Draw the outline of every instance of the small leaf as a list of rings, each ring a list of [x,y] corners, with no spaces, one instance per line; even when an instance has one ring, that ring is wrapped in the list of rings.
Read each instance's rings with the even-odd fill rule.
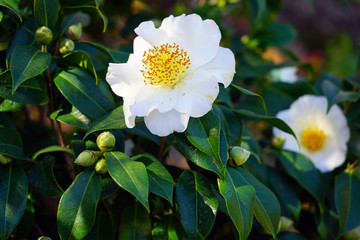
[[[116,108],[111,112],[104,116],[96,120],[90,125],[89,129],[84,137],[85,138],[90,134],[96,131],[99,131],[111,129],[122,129],[127,128],[125,121],[123,109],[123,106],[119,106],[121,107]]]
[[[250,91],[246,89],[240,87],[234,84],[231,84],[230,86],[235,89],[245,94],[256,97],[258,102],[260,103],[264,111],[265,115],[265,117],[267,116],[267,112],[266,107],[264,100],[261,96]]]
[[[334,104],[340,103],[344,101],[350,101],[355,102],[359,100],[360,98],[360,93],[356,92],[346,91],[344,91],[339,88],[334,84],[331,82],[327,80],[326,80],[322,82],[322,90],[326,97],[328,102],[327,111],[328,113],[331,108]]]
[[[129,158],[126,154],[119,152],[105,152],[105,157],[108,169],[110,175],[118,185],[128,191],[132,194],[143,204],[146,209],[150,212],[149,204],[148,199],[149,183],[146,168],[143,163],[134,161]]]
[[[20,135],[16,130],[8,128],[2,127],[0,127],[0,153],[11,156],[15,158],[21,159],[25,159],[26,158],[23,153],[22,144],[22,140]]]
[[[21,13],[18,6],[19,2],[20,1],[12,0],[0,0],[0,6],[3,6],[9,9],[15,13],[16,13],[16,14],[22,22]]]
[[[34,17],[39,27],[40,26],[46,26],[50,29],[54,27],[57,21],[60,9],[60,5],[58,0],[34,0]]]
[[[245,0],[244,3],[245,14],[250,23],[253,28],[255,28],[261,23],[265,16],[267,12],[267,4],[265,0]]]
[[[61,240],[69,239],[77,239],[75,240],[83,239],[91,230],[95,221],[96,209],[101,191],[101,176],[97,174],[94,170],[88,170],[79,174],[74,181],[61,197],[58,208],[57,219],[57,224],[60,237]]]
[[[277,22],[275,23],[271,23],[264,26],[258,29],[251,37],[259,40],[261,46],[281,46],[286,44],[290,42],[295,39],[297,34],[295,29],[289,24],[285,23]]]
[[[51,55],[49,53],[45,53],[33,47],[29,46],[20,45],[14,48],[10,61],[10,69],[12,76],[13,80],[12,93],[14,93],[21,83],[40,74],[48,68],[50,64],[51,59]]]
[[[225,178],[223,179],[218,178],[218,182],[219,190],[221,194],[224,198],[226,203],[226,207],[230,217],[236,228],[239,234],[239,239],[243,240],[247,239],[252,227],[253,219],[253,212],[255,201],[255,189],[251,185],[245,186],[239,184],[237,177],[239,175],[231,175],[227,170],[225,173]]]
[[[180,177],[177,183],[176,192],[176,201],[181,223],[185,231],[190,239],[205,239],[211,231],[214,224],[218,205],[218,198],[212,193],[211,188],[212,188],[207,178],[198,173],[186,169]]]
[[[125,240],[148,240],[151,233],[151,222],[150,217],[146,210],[142,205],[137,202],[133,202],[127,206],[124,210],[122,214],[119,231],[118,239]]]
[[[27,199],[28,187],[27,179],[25,174],[23,170],[20,166],[15,163],[13,163],[6,165],[0,165],[0,238],[4,240],[8,238],[10,234],[13,230],[20,220],[24,212]]]
[[[360,207],[359,203],[360,195],[360,168],[358,167],[349,170],[349,172],[344,172],[339,175],[336,180],[335,185],[335,198],[336,208],[339,215],[339,230],[338,237],[360,225]]]
[[[66,147],[62,147],[57,145],[52,145],[54,146],[49,146],[42,149],[36,152],[32,157],[33,161],[34,160],[40,155],[46,153],[55,152],[59,152],[59,151],[68,153],[69,154],[73,156],[74,156],[74,151],[71,149]]]
[[[107,112],[113,109],[114,103],[112,97],[105,84],[106,83],[101,82],[97,86],[94,79],[85,71],[81,69],[77,68],[72,68],[67,71],[61,71],[54,80],[55,84],[61,92],[68,100],[71,103],[85,115],[91,118],[96,119],[103,116],[107,114]]]
[[[46,156],[40,163],[32,167],[27,173],[28,177],[29,184],[36,189],[36,191],[45,196],[52,197],[57,198],[55,197],[60,197],[63,193],[63,191],[57,182],[55,177],[53,173],[53,167],[55,163],[55,158],[51,156]]]
[[[88,117],[87,117],[83,114],[76,108],[73,105],[70,112],[67,112],[61,109],[57,111],[52,113],[50,116],[50,118],[65,123],[69,125],[79,127],[77,128],[82,128],[87,130],[89,127],[88,125],[90,121]]]
[[[156,222],[152,232],[153,239],[179,240],[183,240],[184,238],[184,231],[181,226],[178,220],[175,216],[171,215],[165,215],[159,220],[161,221]]]
[[[173,197],[173,187],[174,183],[173,179],[171,175],[163,165],[155,158],[149,154],[145,153],[144,154],[140,154],[131,158],[134,160],[142,162],[145,166],[147,171],[149,182],[149,190],[154,193],[164,198],[169,201],[171,205],[173,205],[172,201]]]

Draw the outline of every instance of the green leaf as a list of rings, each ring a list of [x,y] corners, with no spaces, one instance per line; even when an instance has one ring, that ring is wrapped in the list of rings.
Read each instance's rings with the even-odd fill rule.
[[[98,80],[96,71],[92,62],[91,58],[88,53],[82,50],[79,50],[71,52],[70,53],[63,56],[63,60],[67,63],[73,66],[76,66],[82,68],[86,70],[94,76],[96,83],[97,84],[98,84]]]
[[[181,226],[178,220],[175,216],[171,215],[165,215],[159,220],[161,221],[156,222],[152,232],[153,239],[175,240],[183,240],[184,238],[184,231]]]
[[[24,103],[20,103],[16,102],[6,99],[2,99],[0,98],[1,99],[0,102],[0,112],[3,112],[17,110],[25,105]]]
[[[61,197],[58,208],[57,219],[57,225],[60,237],[61,240],[70,239],[83,239],[91,230],[95,221],[96,209],[101,191],[101,176],[93,170],[88,170],[79,174],[74,181]]]
[[[0,127],[0,153],[11,156],[18,159],[24,159],[26,158],[23,153],[22,144],[22,140],[20,135],[16,130],[8,128],[2,127]]]
[[[33,161],[34,160],[40,155],[46,153],[55,152],[59,152],[59,151],[68,153],[69,154],[73,156],[74,156],[74,151],[71,149],[66,147],[62,147],[57,145],[52,145],[54,146],[49,146],[42,149],[36,152],[32,157]]]
[[[313,196],[318,202],[322,207],[323,203],[323,197],[324,195],[321,178],[319,173],[312,162],[303,155],[295,152],[289,151],[282,151],[275,153],[279,158],[281,163],[284,167],[287,173],[293,178]]]
[[[84,137],[85,138],[90,134],[96,131],[99,131],[111,129],[122,129],[127,128],[124,117],[123,106],[119,106],[121,107],[116,108],[111,112],[104,116],[96,120],[90,125],[89,129]]]
[[[0,0],[0,6],[3,6],[9,9],[15,13],[19,18],[22,21],[21,13],[18,6],[19,2],[20,1],[12,0]]]
[[[290,42],[295,39],[297,34],[295,29],[289,24],[285,23],[275,22],[277,23],[271,23],[264,26],[258,29],[251,37],[259,40],[261,46],[281,46],[286,44]]]
[[[71,103],[85,115],[91,118],[96,119],[103,116],[107,114],[107,112],[113,109],[114,105],[113,99],[106,86],[102,81],[97,86],[94,79],[85,71],[81,69],[77,68],[72,68],[67,71],[61,71],[54,80],[55,84],[61,92],[68,100]]]
[[[279,225],[280,217],[280,206],[278,201],[275,195],[264,185],[248,172],[242,168],[238,167],[236,169],[228,168],[228,171],[232,177],[232,178],[237,180],[237,184],[241,186],[245,186],[249,185],[253,186],[256,192],[256,200],[254,206],[254,212],[255,216],[258,221],[264,228],[266,230],[272,234],[274,238],[276,237],[277,229]]]
[[[327,80],[326,80],[322,82],[322,90],[326,97],[328,102],[327,111],[328,113],[331,108],[334,104],[340,103],[344,101],[350,101],[355,102],[359,100],[360,98],[360,93],[358,92],[344,91],[331,82]]]
[[[6,70],[0,74],[0,96],[9,100],[21,103],[39,104],[40,105],[45,104],[49,101],[47,91],[41,88],[40,83],[39,85],[39,80],[44,80],[41,78],[32,78],[22,83],[13,94],[12,91],[12,78],[10,70]]]
[[[3,18],[3,13],[4,12],[0,11],[0,24]]]
[[[65,7],[68,9],[80,9],[85,12],[92,12],[98,14],[102,20],[103,24],[103,32],[105,32],[108,24],[108,20],[106,16],[104,15],[103,14],[97,6],[86,5],[76,6],[70,5]]]
[[[0,238],[4,240],[8,239],[10,234],[19,222],[24,212],[27,199],[28,187],[27,179],[25,174],[23,170],[20,166],[15,163],[12,163],[7,165],[0,165]]]
[[[218,200],[212,191],[212,187],[209,183],[209,180],[200,174],[186,169],[180,177],[177,183],[176,190],[176,201],[181,223],[185,231],[190,239],[205,239],[211,231],[215,221],[218,204]]]
[[[335,184],[335,198],[336,208],[339,215],[339,230],[338,237],[360,225],[360,207],[359,203],[360,195],[360,168],[357,167],[346,172],[341,173],[337,178]]]
[[[79,127],[77,128],[82,128],[87,130],[90,127],[88,126],[90,121],[89,118],[82,114],[78,109],[73,106],[72,107],[70,112],[65,111],[62,109],[59,110],[54,112],[50,115],[50,118],[65,123],[69,125]]]
[[[244,3],[245,14],[250,23],[253,28],[256,28],[263,20],[267,12],[267,8],[266,1],[264,0],[245,0]]]
[[[173,179],[171,175],[167,170],[158,160],[148,153],[139,154],[131,158],[134,160],[142,162],[145,166],[147,171],[149,183],[149,190],[154,193],[164,198],[169,201],[171,205],[173,205],[172,201],[173,197],[173,187],[174,183]]]
[[[114,232],[110,218],[106,212],[101,210],[97,212],[96,220],[92,229],[90,232],[83,240],[113,240],[114,238]]]
[[[58,184],[53,172],[53,167],[55,163],[55,158],[49,155],[44,158],[40,163],[32,167],[27,173],[28,177],[29,184],[38,192],[44,196],[52,197],[56,198],[62,196],[63,192],[62,188]]]
[[[100,44],[95,43],[93,42],[89,42],[81,41],[76,43],[75,51],[76,50],[82,50],[88,53],[91,58],[92,62],[94,66],[97,71],[107,71],[108,66],[109,62],[115,61],[114,60],[111,54],[107,48]]]
[[[14,48],[10,61],[10,70],[13,78],[12,93],[14,93],[21,83],[40,74],[48,68],[50,64],[51,59],[51,55],[49,53],[45,53],[33,47],[29,46],[20,45]]]
[[[150,236],[151,232],[151,223],[150,216],[142,205],[137,202],[133,202],[128,205],[124,210],[122,214],[119,231],[118,240],[148,240]]]
[[[224,198],[226,203],[226,207],[230,217],[236,228],[239,234],[239,239],[243,240],[247,239],[252,227],[253,219],[253,212],[255,201],[255,189],[251,185],[245,186],[239,183],[238,174],[232,174],[231,175],[229,171],[225,171],[225,178],[223,179],[218,178],[218,182],[219,190],[221,194]]]
[[[105,152],[105,157],[108,169],[110,175],[118,185],[132,194],[144,205],[148,212],[150,212],[149,204],[148,199],[149,183],[146,168],[143,163],[134,161],[129,158],[126,154],[119,152]]]
[[[34,17],[36,21],[39,26],[46,26],[50,28],[50,29],[54,27],[57,21],[60,9],[60,5],[58,0],[34,0]]]
[[[102,181],[102,190],[100,200],[103,200],[111,196],[120,188],[116,182],[110,177],[106,178],[103,178]]]

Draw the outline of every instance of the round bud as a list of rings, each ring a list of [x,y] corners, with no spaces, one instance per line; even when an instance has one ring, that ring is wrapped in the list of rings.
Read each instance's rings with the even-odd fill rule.
[[[60,46],[59,51],[60,53],[65,54],[73,51],[75,47],[75,43],[70,39],[66,38],[64,39],[60,42]]]
[[[102,132],[97,138],[96,142],[99,149],[103,152],[113,151],[112,150],[115,145],[115,139],[114,135],[109,132]]]
[[[47,27],[45,26],[43,26],[37,29],[35,34],[35,38],[38,43],[42,45],[47,45],[52,41],[53,37],[52,31]]]
[[[230,148],[230,163],[236,166],[238,166],[242,165],[246,162],[250,155],[250,152],[247,150],[243,148],[238,146],[233,146],[235,147]]]
[[[74,163],[75,163],[82,166],[87,167],[92,165],[96,162],[99,157],[99,152],[97,152],[89,150],[84,150],[86,151],[81,152],[75,160]]]
[[[9,163],[13,161],[13,158],[7,155],[1,154],[0,152],[0,163],[4,165]]]
[[[108,169],[106,164],[106,160],[103,158],[101,159],[96,163],[95,168],[96,172],[100,174],[103,174],[107,173]]]
[[[42,236],[37,239],[39,240],[53,240],[51,238],[44,236]]]
[[[271,146],[276,149],[281,150],[284,145],[286,140],[285,136],[281,135],[277,135],[272,139],[271,144]]]
[[[72,25],[69,27],[68,27],[66,35],[68,35],[66,36],[73,40],[79,40],[82,34],[82,24],[80,23]]]

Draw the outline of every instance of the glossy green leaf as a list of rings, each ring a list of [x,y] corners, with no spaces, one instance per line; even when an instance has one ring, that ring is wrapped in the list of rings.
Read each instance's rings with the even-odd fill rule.
[[[46,153],[57,152],[65,152],[73,156],[74,156],[74,151],[71,149],[66,147],[62,147],[57,145],[52,145],[54,146],[49,146],[42,149],[36,152],[31,158],[35,160],[39,155]]]
[[[148,153],[140,154],[131,158],[134,160],[142,162],[145,166],[147,171],[149,183],[149,190],[154,193],[164,198],[169,201],[172,206],[173,192],[173,187],[174,183],[173,179],[171,175],[167,170],[158,160]]]
[[[260,45],[265,46],[281,46],[286,44],[290,42],[295,39],[297,34],[295,29],[289,24],[285,23],[278,22],[276,23],[271,23],[264,26],[258,29],[252,36],[254,38],[259,40],[260,41]]]
[[[232,178],[237,180],[237,184],[241,186],[247,186],[249,185],[253,186],[256,192],[256,200],[254,204],[254,212],[255,216],[258,221],[264,228],[266,230],[272,234],[274,238],[275,238],[280,219],[280,206],[278,201],[275,195],[264,185],[248,172],[242,168],[238,167],[236,169],[228,168],[228,171]]]
[[[157,222],[156,222],[152,232],[153,239],[170,240],[183,240],[185,234],[177,218],[173,215],[165,215]]]
[[[92,229],[90,232],[83,240],[113,240],[114,238],[114,229],[113,229],[111,220],[108,214],[104,211],[101,210],[97,212],[97,214],[96,219]]]
[[[57,219],[57,225],[60,237],[61,240],[70,239],[83,239],[91,230],[95,221],[97,203],[99,199],[101,191],[101,176],[93,170],[88,170],[79,174],[74,181],[61,197],[58,208]]]
[[[77,51],[70,52],[70,53],[63,56],[63,60],[68,64],[79,67],[84,69],[93,75],[95,79],[96,83],[98,83],[98,80],[96,71],[92,62],[91,58],[88,53],[82,50],[75,50]]]
[[[0,11],[0,24],[3,18],[3,13],[4,12]]]
[[[6,98],[6,99],[21,103],[25,103],[38,104],[40,105],[45,104],[49,101],[47,91],[42,88],[39,83],[39,80],[42,80],[42,78],[32,78],[22,83],[13,94],[12,91],[12,78],[10,70],[6,70],[0,74],[0,97]]]
[[[319,203],[321,206],[323,203],[323,198],[324,194],[320,175],[318,171],[315,167],[312,162],[303,155],[295,152],[289,151],[281,151],[276,154],[279,158],[281,163],[284,167],[287,173],[293,178],[313,196]]]
[[[10,69],[13,80],[12,93],[14,93],[20,85],[23,82],[40,74],[48,68],[50,64],[51,59],[51,55],[49,53],[45,53],[33,47],[29,46],[20,45],[14,48],[10,61]]]
[[[0,153],[11,156],[15,158],[21,159],[25,159],[26,158],[23,153],[22,144],[22,140],[20,135],[16,130],[8,128],[2,127],[0,127]]]
[[[351,230],[360,225],[360,207],[359,203],[360,195],[360,168],[356,167],[348,172],[344,172],[339,175],[336,180],[335,185],[335,199],[336,207],[339,217],[339,237],[343,234]]]
[[[326,97],[328,102],[327,111],[328,112],[334,104],[340,103],[344,101],[350,101],[355,102],[359,100],[360,98],[360,93],[358,92],[344,91],[331,82],[327,80],[326,80],[322,82],[322,90]]]
[[[119,152],[105,152],[105,157],[108,169],[110,175],[118,185],[128,191],[132,194],[143,204],[146,209],[150,212],[149,204],[148,199],[149,183],[146,168],[144,164],[130,159],[126,154]]]
[[[40,163],[32,167],[27,173],[28,177],[29,184],[38,191],[41,195],[51,197],[59,197],[63,194],[63,190],[62,189],[57,182],[57,181],[53,173],[53,167],[55,163],[55,158],[49,155],[44,158]]]
[[[97,71],[107,71],[108,66],[109,62],[115,61],[114,60],[111,54],[108,49],[103,46],[103,45],[92,42],[89,42],[81,41],[76,43],[75,50],[82,50],[88,53],[92,60],[92,62],[94,66]]]
[[[69,125],[78,127],[79,128],[86,129],[86,131],[89,127],[90,119],[83,114],[76,108],[73,105],[70,112],[68,112],[66,111],[61,109],[52,113],[50,116],[50,118],[65,123]]]
[[[12,0],[0,0],[0,6],[3,6],[9,9],[15,13],[16,13],[16,14],[22,22],[22,20],[21,13],[18,6],[19,2],[20,1]]]
[[[124,115],[123,106],[119,106],[121,107],[116,108],[111,112],[104,116],[94,121],[89,127],[89,129],[86,134],[84,138],[85,138],[90,134],[96,131],[99,131],[111,129],[122,129],[127,128],[125,121]]]
[[[34,17],[36,21],[39,26],[46,26],[50,28],[50,29],[54,27],[57,21],[60,9],[60,5],[58,0],[34,0]]]
[[[24,103],[20,103],[16,102],[6,99],[0,98],[0,112],[5,112],[10,111],[17,110],[25,105]]]
[[[245,10],[245,14],[251,25],[256,28],[262,21],[264,18],[267,12],[267,4],[265,0],[245,0],[244,3]]]
[[[218,178],[218,182],[219,190],[221,194],[224,198],[226,203],[226,207],[230,217],[238,232],[240,240],[246,240],[250,232],[252,227],[253,219],[253,211],[255,203],[255,189],[251,185],[245,186],[239,183],[238,176],[240,174],[230,174],[227,170],[225,173],[225,178],[223,179]]]
[[[12,163],[7,165],[0,165],[0,238],[6,240],[15,227],[19,222],[24,212],[27,199],[28,187],[27,179],[25,174],[23,170],[17,163]]]
[[[149,240],[151,233],[151,227],[152,229],[150,217],[146,210],[142,205],[137,202],[133,202],[128,205],[124,210],[121,217],[118,240]]]
[[[118,184],[110,177],[106,178],[102,178],[102,190],[100,199],[103,200],[111,196],[120,188]]]
[[[251,96],[256,97],[257,101],[259,102],[263,109],[265,114],[265,116],[267,116],[267,112],[266,107],[264,100],[261,96],[246,89],[240,87],[234,84],[231,84],[231,87],[243,93]]]
[[[80,111],[85,115],[91,118],[96,119],[103,116],[107,114],[107,112],[113,109],[114,105],[113,99],[106,86],[104,82],[100,82],[97,86],[93,77],[83,70],[78,68],[72,68],[67,71],[61,71],[54,80],[55,84],[61,92],[68,100],[71,103]]]
[[[108,24],[108,20],[106,16],[104,15],[103,14],[97,6],[85,5],[78,6],[70,5],[65,7],[68,9],[80,9],[85,12],[90,12],[98,14],[102,20],[103,24],[103,32],[105,32]]]
[[[218,202],[217,197],[213,194],[209,180],[200,174],[186,169],[180,177],[177,183],[176,190],[176,201],[181,223],[185,231],[190,239],[205,239],[211,231],[216,217]]]

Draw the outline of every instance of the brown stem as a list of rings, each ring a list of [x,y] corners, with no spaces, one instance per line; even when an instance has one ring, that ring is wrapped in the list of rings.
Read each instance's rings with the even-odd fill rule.
[[[158,155],[158,160],[161,162],[163,154],[163,153],[165,142],[166,137],[161,137],[160,139],[160,143]]]
[[[39,233],[41,236],[44,236],[44,233],[43,232],[37,224],[35,221],[33,224],[35,228]]]

